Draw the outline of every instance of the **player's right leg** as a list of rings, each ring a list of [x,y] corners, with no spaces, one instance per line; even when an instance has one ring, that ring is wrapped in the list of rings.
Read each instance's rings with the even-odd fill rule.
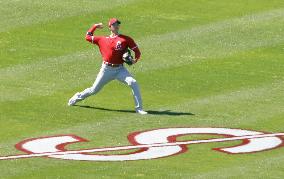
[[[69,106],[73,106],[74,105],[78,102],[83,100],[88,97],[97,93],[109,82],[114,79],[113,71],[109,70],[107,66],[103,65],[102,66],[99,73],[98,74],[96,79],[92,86],[86,89],[81,92],[77,92],[72,98],[71,97],[68,103]]]

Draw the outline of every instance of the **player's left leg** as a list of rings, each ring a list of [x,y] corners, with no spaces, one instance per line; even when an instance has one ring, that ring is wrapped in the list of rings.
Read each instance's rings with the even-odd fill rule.
[[[142,100],[140,91],[139,86],[137,82],[127,70],[125,67],[121,67],[120,71],[119,72],[116,77],[116,79],[125,84],[126,84],[131,87],[133,96],[134,99],[136,112],[140,114],[147,114],[147,112],[143,111]]]
[[[113,67],[109,67],[104,64],[103,64],[97,76],[95,81],[91,87],[87,88],[81,92],[76,93],[68,102],[68,105],[71,106],[75,105],[78,102],[83,100],[88,97],[97,93],[109,82],[113,80],[116,75],[116,71],[111,68]]]

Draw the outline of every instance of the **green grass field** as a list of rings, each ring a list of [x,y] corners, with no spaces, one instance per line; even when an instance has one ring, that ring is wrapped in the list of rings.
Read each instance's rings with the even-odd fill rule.
[[[66,149],[73,150],[130,145],[126,135],[134,132],[161,128],[190,127],[200,128],[205,127],[233,128],[274,133],[284,132],[284,0],[202,0],[198,1],[190,0],[83,0],[79,1],[71,0],[51,1],[12,0],[0,2],[0,126],[0,156],[26,154],[16,149],[15,144],[26,139],[40,137],[73,134],[89,140],[89,142],[68,145]],[[182,154],[157,159],[147,160],[112,162],[77,161],[53,159],[44,157],[10,160],[0,160],[0,178],[26,179],[39,178],[53,179],[102,178],[260,178],[284,178],[284,148],[248,154],[226,154],[211,149],[241,144],[241,140],[228,142],[188,145],[188,151]],[[115,81],[109,84],[98,94],[77,104],[90,108],[76,106],[72,107],[67,106],[68,99],[76,92],[91,86],[100,68],[101,58],[98,49],[85,41],[85,33],[92,24],[99,22],[106,24],[110,17],[116,17],[122,21],[121,32],[134,38],[139,45],[142,53],[141,61],[132,67],[127,67],[139,83],[143,97],[144,107],[151,114],[143,116],[134,113],[134,106],[130,88]],[[178,141],[201,139],[198,135],[177,137]],[[108,28],[96,32],[102,36],[109,34]],[[205,139],[216,138],[216,135],[205,135]],[[127,152],[121,150],[120,155]]]

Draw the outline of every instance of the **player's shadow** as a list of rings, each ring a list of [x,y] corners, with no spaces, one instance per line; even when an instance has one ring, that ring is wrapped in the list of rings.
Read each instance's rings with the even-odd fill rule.
[[[151,110],[146,111],[150,114],[155,115],[168,115],[175,116],[190,115],[195,115],[195,114],[188,112],[177,112],[169,110],[158,111],[152,110]]]
[[[191,115],[195,115],[195,114],[188,112],[177,112],[169,110],[156,111],[154,110],[147,110],[148,114],[155,115],[167,115],[174,116]],[[111,109],[99,107],[95,107],[87,105],[73,105],[75,106],[83,108],[93,109],[107,111],[117,112],[132,113],[137,113],[133,110],[125,110]]]

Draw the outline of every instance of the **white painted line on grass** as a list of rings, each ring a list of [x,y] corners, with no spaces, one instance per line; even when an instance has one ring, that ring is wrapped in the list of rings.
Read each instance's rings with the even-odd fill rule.
[[[136,145],[122,146],[112,147],[100,148],[81,150],[68,151],[54,152],[39,153],[27,154],[10,156],[6,156],[0,157],[0,160],[17,159],[25,158],[40,157],[44,157],[52,155],[58,155],[75,154],[82,153],[103,152],[114,151],[123,150],[127,150],[144,148],[157,147],[173,146],[182,145],[196,144],[205,143],[221,142],[228,141],[241,140],[248,139],[263,138],[267,137],[284,136],[284,133],[276,133],[272,134],[262,134],[256,135],[242,136],[223,138],[212,139],[200,140],[189,141],[179,142],[166,143],[148,144]]]

